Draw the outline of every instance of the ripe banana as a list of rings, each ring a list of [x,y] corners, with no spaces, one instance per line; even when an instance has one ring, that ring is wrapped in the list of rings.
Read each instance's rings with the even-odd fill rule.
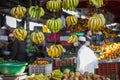
[[[67,39],[68,44],[69,43],[74,43],[78,41],[78,39],[77,35],[73,34]]]
[[[92,31],[97,31],[101,30],[104,26],[106,21],[104,15],[102,14],[94,14],[93,16],[89,18],[88,23],[88,29],[90,29]]]
[[[63,46],[60,44],[54,45],[56,44],[52,45],[51,45],[48,50],[48,56],[50,56],[52,58],[56,58],[60,56],[63,52]]]
[[[66,19],[66,23],[67,27],[71,26],[72,25],[76,25],[78,21],[78,18],[74,15],[70,16],[67,16]]]
[[[10,12],[13,17],[21,19],[24,17],[27,10],[26,8],[20,5],[16,6],[18,7],[13,7]]]
[[[25,29],[21,28],[17,28],[13,30],[13,33],[14,37],[20,41],[24,41],[27,35],[27,31]]]
[[[103,0],[89,0],[89,5],[96,6],[94,7],[98,8],[102,7],[104,3],[103,4]]]
[[[34,31],[36,32],[32,32],[30,36],[31,41],[36,44],[38,44],[44,41],[45,37],[43,33],[38,31]]]

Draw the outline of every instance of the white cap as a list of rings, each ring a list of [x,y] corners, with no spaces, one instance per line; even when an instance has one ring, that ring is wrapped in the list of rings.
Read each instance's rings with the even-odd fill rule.
[[[80,41],[84,41],[85,43],[86,39],[86,38],[82,36],[80,36],[78,40]]]
[[[10,35],[9,33],[9,37],[13,37],[13,36],[12,32]]]

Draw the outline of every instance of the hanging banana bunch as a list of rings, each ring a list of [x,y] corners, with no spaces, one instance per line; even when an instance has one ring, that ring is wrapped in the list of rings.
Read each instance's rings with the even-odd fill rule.
[[[74,43],[78,41],[78,39],[77,35],[73,34],[67,39],[68,44],[69,43]]]
[[[103,14],[94,14],[93,16],[88,19],[88,29],[90,29],[92,31],[97,31],[101,30],[104,26],[106,22],[105,18]]]
[[[46,7],[50,12],[58,12],[60,10],[61,6],[61,0],[51,0],[47,2]]]
[[[36,32],[32,32],[30,36],[31,41],[35,43],[36,44],[42,43],[44,41],[45,37],[43,33],[39,31],[34,31]]]
[[[55,19],[51,19],[47,20],[46,25],[48,28],[48,30],[49,28],[51,32],[56,33],[60,31],[62,29],[63,25],[62,20],[59,18]]]
[[[55,58],[60,57],[60,56],[63,52],[64,49],[62,45],[60,44],[54,45],[56,44],[52,45],[51,45],[48,50],[48,56],[52,57],[50,58]]]
[[[40,17],[44,16],[45,13],[43,8],[36,5],[37,6],[32,6],[30,7],[28,12],[31,18],[40,19]]]
[[[27,31],[21,27],[19,28],[17,28],[13,30],[13,36],[20,41],[24,41],[26,39],[27,35]]]
[[[73,15],[71,16],[67,16],[66,19],[66,23],[67,27],[71,26],[72,25],[76,25],[78,21],[78,20],[77,16]]]
[[[104,4],[103,0],[89,0],[89,5],[96,6],[94,7],[99,8],[103,6]]]
[[[67,10],[71,10],[71,11],[75,10],[79,3],[79,0],[63,0],[62,3],[62,8],[66,9]]]
[[[17,7],[13,7],[10,12],[13,17],[21,19],[24,17],[27,10],[24,6],[18,5]]]

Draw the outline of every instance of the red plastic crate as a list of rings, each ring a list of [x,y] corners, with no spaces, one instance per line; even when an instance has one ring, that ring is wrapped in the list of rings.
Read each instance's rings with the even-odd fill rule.
[[[54,70],[58,69],[61,70],[61,67],[59,66],[57,67],[53,67],[53,71]]]
[[[119,74],[119,67],[118,69],[119,65],[118,63],[101,63],[100,62],[99,67],[97,70],[97,74],[102,75],[117,74],[115,75]]]

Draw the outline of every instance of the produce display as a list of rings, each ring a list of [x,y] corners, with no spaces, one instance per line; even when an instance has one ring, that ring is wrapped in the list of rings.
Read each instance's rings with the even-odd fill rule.
[[[66,19],[66,23],[67,27],[71,26],[72,25],[76,25],[78,21],[78,20],[77,16],[73,15],[71,16],[67,16]]]
[[[44,32],[36,31],[34,32],[32,32],[30,36],[31,41],[35,43],[36,44],[38,44],[44,41],[45,37],[43,33]]]
[[[17,28],[13,30],[13,36],[20,41],[24,41],[26,39],[27,35],[27,31],[21,27],[19,28]]]
[[[103,0],[89,0],[89,5],[96,6],[94,7],[99,8],[103,6],[104,4]]]
[[[67,10],[71,10],[71,11],[75,10],[79,3],[79,0],[63,0],[62,3],[62,8],[66,9]]]
[[[55,58],[60,57],[60,56],[63,52],[64,49],[62,45],[60,44],[54,45],[54,44],[50,46],[48,50],[48,56],[52,57],[50,58]]]
[[[44,16],[45,13],[43,8],[36,5],[37,6],[32,6],[30,7],[28,12],[31,18],[40,19],[40,17]]]
[[[105,18],[103,14],[96,14],[96,13],[91,17],[89,18],[88,23],[88,29],[90,29],[92,31],[97,31],[101,30],[104,26],[106,22]]]
[[[97,52],[101,52],[100,53],[98,56],[99,59],[102,60],[109,60],[114,59],[120,57],[120,50],[119,52],[120,48],[120,43],[111,43],[111,44],[104,46],[96,46],[92,45],[89,47]]]
[[[63,25],[62,20],[60,18],[54,19],[55,18],[51,19],[48,19],[46,23],[46,25],[50,30],[51,32],[56,33],[60,31],[62,29]]]
[[[34,61],[32,65],[45,65],[49,64],[49,62],[44,60],[37,60],[39,61]]]
[[[58,69],[54,70],[49,76],[42,75],[44,74],[39,74],[37,75],[33,74],[30,76],[28,76],[28,80],[112,80],[108,77],[106,77],[95,74],[90,73],[86,72],[83,74],[78,73],[80,72],[72,72],[68,69],[65,69],[63,73],[59,70]]]
[[[28,75],[28,80],[49,80],[48,77],[42,74],[38,74],[38,75],[33,74],[29,76]]]
[[[50,12],[58,12],[60,10],[61,6],[61,0],[51,0],[47,2],[46,7]]]
[[[13,7],[10,12],[11,12],[11,15],[16,18],[19,18],[20,19],[24,17],[27,10],[24,6],[18,5],[17,7]]]
[[[67,42],[70,43],[74,43],[78,41],[78,39],[77,35],[73,34],[68,38]]]

